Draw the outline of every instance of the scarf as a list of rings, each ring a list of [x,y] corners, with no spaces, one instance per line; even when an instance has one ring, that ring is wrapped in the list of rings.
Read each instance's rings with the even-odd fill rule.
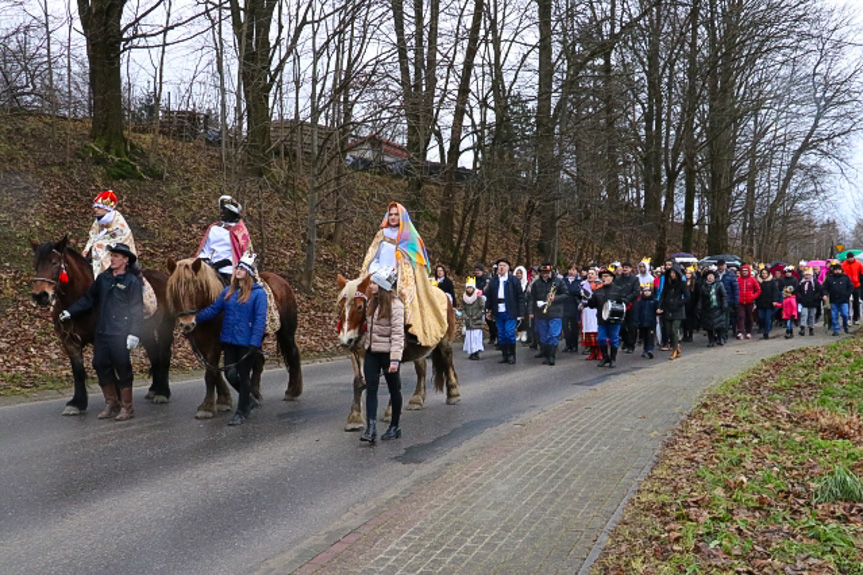
[[[425,266],[427,275],[431,273],[431,268],[424,242],[414,226],[406,209],[399,203],[393,202],[389,204],[380,228],[389,228],[388,221],[389,208],[396,206],[399,212],[399,223],[398,232],[396,237],[398,250],[409,258],[412,267]]]

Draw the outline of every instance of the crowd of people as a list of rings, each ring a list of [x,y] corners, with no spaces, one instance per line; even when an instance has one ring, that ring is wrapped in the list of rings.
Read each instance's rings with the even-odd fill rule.
[[[694,342],[695,333],[704,332],[707,347],[724,346],[730,338],[749,341],[755,333],[768,340],[776,325],[783,329],[785,339],[814,334],[817,321],[835,336],[860,320],[860,296],[863,265],[850,252],[844,261],[828,261],[826,271],[801,261],[798,266],[786,266],[773,270],[762,264],[730,265],[722,259],[707,267],[685,266],[669,259],[654,269],[646,258],[634,266],[629,262],[615,262],[605,267],[572,265],[559,272],[550,262],[531,268],[515,267],[505,258],[496,261],[489,275],[483,263],[475,265],[473,276],[467,279],[461,301],[454,302],[464,310],[464,349],[470,360],[479,360],[484,349],[484,330],[488,331],[490,345],[501,351],[501,363],[515,364],[517,341],[537,352],[535,358],[543,358],[543,364],[555,366],[560,336],[564,339],[563,352],[579,352],[603,366],[615,367],[619,349],[630,355],[640,344],[642,357],[653,360],[657,348],[669,352],[671,361],[682,356],[682,343]],[[452,297],[452,285],[443,266],[437,266],[434,281]]]

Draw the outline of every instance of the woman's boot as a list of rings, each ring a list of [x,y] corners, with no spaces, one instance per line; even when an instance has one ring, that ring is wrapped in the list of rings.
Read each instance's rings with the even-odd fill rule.
[[[401,434],[401,430],[399,426],[395,425],[390,425],[386,432],[382,433],[381,440],[384,441],[400,438]]]
[[[117,393],[117,389],[113,382],[101,388],[106,401],[106,405],[103,411],[98,414],[97,419],[107,419],[116,417],[119,413],[121,409],[120,402]]]
[[[374,443],[376,439],[376,422],[374,418],[367,416],[367,424],[366,428],[364,432],[360,437],[360,441]]]
[[[119,421],[126,421],[132,419],[135,415],[132,402],[133,402],[133,388],[131,387],[123,387],[120,391],[121,410],[114,420]]]

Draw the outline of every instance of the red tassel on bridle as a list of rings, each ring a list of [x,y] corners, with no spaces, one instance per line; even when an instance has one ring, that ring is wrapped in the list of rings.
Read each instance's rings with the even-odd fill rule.
[[[59,276],[59,281],[61,284],[65,284],[69,282],[69,277],[65,267],[65,264],[63,264],[60,271]]]

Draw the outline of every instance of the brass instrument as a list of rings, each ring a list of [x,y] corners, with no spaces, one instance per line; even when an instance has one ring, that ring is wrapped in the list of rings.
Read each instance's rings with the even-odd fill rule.
[[[553,283],[546,298],[546,304],[543,309],[542,312],[543,315],[546,315],[551,304],[549,300],[554,298],[557,287],[557,283]]]

